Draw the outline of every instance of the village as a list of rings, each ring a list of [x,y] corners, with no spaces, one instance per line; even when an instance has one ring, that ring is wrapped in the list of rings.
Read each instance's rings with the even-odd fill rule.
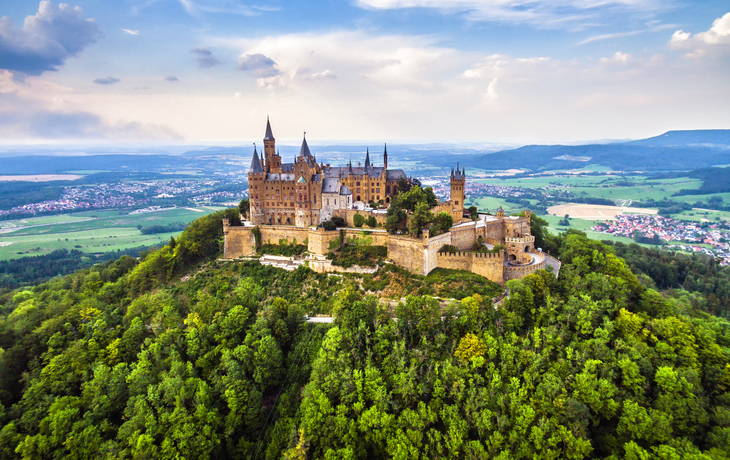
[[[642,242],[653,242],[650,244],[660,244],[666,248],[704,254],[719,259],[722,265],[730,265],[730,225],[726,221],[716,223],[687,221],[674,219],[657,215],[631,214],[619,214],[615,220],[606,221],[591,227],[594,231],[611,235],[632,238]],[[670,242],[682,243],[684,244],[667,244]]]

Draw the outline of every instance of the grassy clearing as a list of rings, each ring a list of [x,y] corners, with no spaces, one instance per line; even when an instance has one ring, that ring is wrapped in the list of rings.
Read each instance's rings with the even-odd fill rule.
[[[89,253],[95,253],[122,250],[135,247],[165,244],[172,236],[176,236],[181,232],[142,235],[137,226],[147,227],[154,225],[164,225],[176,222],[188,223],[221,208],[207,206],[199,208],[204,213],[181,208],[162,212],[119,215],[119,211],[93,211],[61,216],[56,216],[59,223],[54,224],[50,223],[39,227],[22,228],[13,232],[0,234],[0,243],[11,243],[0,248],[0,260],[5,260],[48,253],[58,249],[76,249]]]

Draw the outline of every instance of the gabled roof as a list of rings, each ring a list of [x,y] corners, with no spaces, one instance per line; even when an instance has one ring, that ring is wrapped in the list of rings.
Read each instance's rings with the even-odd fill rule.
[[[307,182],[305,178],[303,176],[299,176],[301,177],[297,180],[297,183],[305,183]]]
[[[270,123],[268,117],[267,118],[267,122],[266,131],[264,139],[265,141],[270,140],[275,140],[274,136],[273,135]]]
[[[257,173],[264,172],[263,168],[259,159],[258,152],[257,154],[256,148],[255,148],[251,163],[249,172]]]
[[[345,185],[342,185],[340,189],[340,195],[352,195],[352,193],[349,188]]]

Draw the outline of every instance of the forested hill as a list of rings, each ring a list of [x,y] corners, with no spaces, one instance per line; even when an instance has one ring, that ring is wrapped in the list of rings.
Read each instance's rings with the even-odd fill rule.
[[[141,262],[125,257],[0,299],[0,458],[157,459],[279,458],[318,459],[412,458],[727,459],[730,453],[730,323],[700,311],[702,294],[675,290],[665,295],[647,287],[610,248],[573,231],[558,239],[533,229],[542,246],[559,250],[564,263],[558,280],[546,270],[509,284],[511,295],[495,311],[490,300],[493,285],[458,272],[439,272],[424,279],[390,266],[373,275],[327,276],[302,268],[290,273],[253,262],[215,263],[221,245],[223,211],[194,221],[174,243],[146,256]],[[336,318],[334,325],[304,323],[304,313],[331,312]],[[378,295],[407,298],[392,310],[378,303]],[[442,310],[433,296],[456,292],[458,299]]]
[[[602,165],[618,171],[667,171],[678,170],[685,171],[727,164],[730,150],[730,130],[699,130],[697,131],[671,131],[659,136],[637,141],[602,144],[576,145],[529,145],[515,149],[466,158],[464,161],[468,166],[491,170],[521,169],[525,167],[535,171],[546,171],[564,169],[577,169],[587,165]]]

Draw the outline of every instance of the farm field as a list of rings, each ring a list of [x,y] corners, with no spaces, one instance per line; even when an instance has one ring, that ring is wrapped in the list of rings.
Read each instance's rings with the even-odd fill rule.
[[[178,232],[143,235],[138,228],[156,225],[166,225],[178,222],[188,223],[202,216],[223,208],[219,207],[206,206],[195,208],[177,208],[170,210],[149,213],[129,214],[121,214],[117,211],[92,211],[56,216],[33,218],[7,222],[16,225],[17,230],[0,234],[0,260],[5,260],[48,253],[58,249],[75,249],[90,253],[109,252],[137,247],[163,244],[169,240],[171,236],[177,236]]]
[[[534,177],[507,177],[483,179],[475,179],[474,182],[496,185],[530,188],[562,187],[579,197],[602,198],[620,201],[627,200],[642,202],[651,199],[659,201],[665,198],[673,200],[691,203],[707,199],[708,195],[690,195],[673,197],[672,195],[683,190],[690,190],[699,189],[703,181],[699,179],[678,178],[668,179],[655,179],[644,176],[592,175],[573,175],[569,174]],[[730,194],[719,194],[720,196],[727,195],[730,200]]]

